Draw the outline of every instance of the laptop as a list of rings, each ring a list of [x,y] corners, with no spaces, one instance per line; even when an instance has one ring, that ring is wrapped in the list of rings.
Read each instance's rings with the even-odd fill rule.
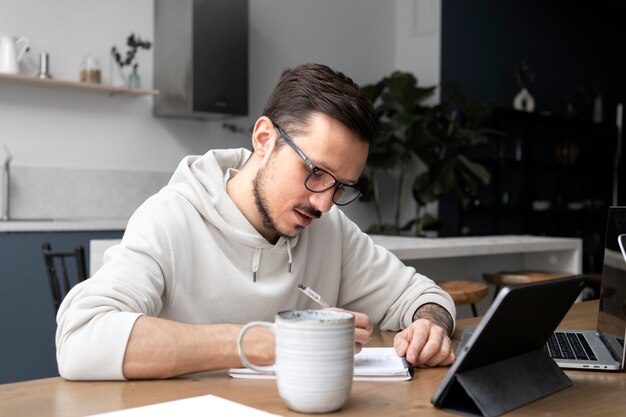
[[[557,330],[548,342],[547,346],[551,355],[558,365],[563,368],[605,370],[624,370],[626,351],[624,344],[624,339],[626,335],[626,207],[609,207],[599,304],[598,316],[596,330]]]
[[[584,274],[516,286],[504,287],[498,294],[479,324],[457,353],[457,357],[431,401],[436,407],[467,415],[499,415],[564,388],[571,386],[571,382],[550,357],[545,348],[546,342],[577,298],[586,281]]]
[[[624,345],[624,338],[626,334],[626,207],[610,207],[608,213],[606,238],[597,323],[596,330],[555,330],[545,345],[550,355],[561,368],[576,369],[611,370],[620,370],[624,368],[626,349]],[[457,349],[457,355],[476,328],[466,327],[464,331]]]

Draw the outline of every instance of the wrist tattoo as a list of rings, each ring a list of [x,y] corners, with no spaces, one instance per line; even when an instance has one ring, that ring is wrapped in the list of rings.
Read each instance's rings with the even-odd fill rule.
[[[423,305],[417,309],[413,317],[413,321],[420,319],[425,319],[429,320],[433,323],[443,328],[450,337],[453,330],[453,320],[451,316],[448,311],[439,305],[433,303],[429,303]]]

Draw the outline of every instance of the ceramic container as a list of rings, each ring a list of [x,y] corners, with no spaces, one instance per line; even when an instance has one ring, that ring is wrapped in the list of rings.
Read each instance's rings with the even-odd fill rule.
[[[278,313],[274,322],[252,322],[243,327],[239,335],[237,343],[240,357],[244,365],[259,372],[275,373],[279,394],[289,408],[295,411],[309,413],[324,413],[338,410],[344,405],[350,395],[353,377],[354,343],[354,317],[351,313],[325,310],[292,310]],[[247,331],[256,326],[265,326],[275,333],[276,343],[276,357],[275,364],[270,366],[260,366],[250,363],[242,350],[242,342]]]
[[[0,73],[15,74],[19,74],[19,68],[18,64],[21,60],[29,46],[29,42],[28,38],[22,37],[17,37],[17,38],[5,33],[0,33]]]

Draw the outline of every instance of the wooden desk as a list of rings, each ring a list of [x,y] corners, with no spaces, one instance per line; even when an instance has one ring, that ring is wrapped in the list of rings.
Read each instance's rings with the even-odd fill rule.
[[[71,382],[58,378],[53,378],[0,385],[0,416],[81,416],[200,395],[212,394],[273,413],[285,416],[304,416],[287,409],[279,397],[274,380],[245,380],[229,378],[225,372],[212,372],[176,379],[155,381],[103,382]],[[409,382],[375,382],[355,381],[350,398],[343,410],[331,415],[342,416],[434,416],[451,415],[433,407],[430,403],[430,399],[446,373],[447,368],[417,370],[414,379]],[[590,416],[623,415],[626,409],[626,372],[566,371],[573,382],[574,386],[512,412],[506,416],[536,416],[547,415]],[[572,328],[594,328],[597,305],[597,301],[575,304],[561,326]],[[375,338],[376,345],[392,345],[393,333],[384,333]],[[460,320],[454,339],[456,343],[464,325],[477,323],[477,319]]]

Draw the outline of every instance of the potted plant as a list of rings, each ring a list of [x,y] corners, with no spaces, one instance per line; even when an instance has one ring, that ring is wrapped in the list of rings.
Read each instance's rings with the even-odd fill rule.
[[[426,212],[427,204],[436,201],[445,194],[454,192],[464,207],[476,193],[478,180],[486,185],[492,177],[485,167],[469,159],[465,154],[469,147],[486,142],[489,134],[497,133],[482,126],[492,111],[495,100],[484,103],[471,101],[462,86],[450,83],[443,88],[447,101],[430,107],[423,102],[434,93],[436,87],[420,87],[412,73],[396,71],[377,83],[363,86],[362,90],[373,104],[381,121],[382,131],[379,140],[371,145],[365,172],[360,181],[360,186],[363,191],[362,200],[372,202],[376,213],[377,223],[370,228],[370,233],[398,234],[412,231],[417,235],[423,235],[424,230],[436,226],[438,220]],[[393,172],[397,177],[397,197],[393,224],[384,224],[382,219],[379,184],[380,172]],[[416,204],[416,214],[402,225],[404,202],[406,198],[406,184],[411,167],[420,160],[425,168],[412,179],[411,194]]]
[[[124,82],[125,85],[130,88],[139,88],[141,83],[139,74],[138,73],[138,63],[134,62],[138,49],[142,49],[149,50],[152,45],[150,41],[145,41],[131,32],[126,41],[128,49],[123,57],[121,53],[115,45],[111,49],[111,54],[118,68],[120,76]],[[124,66],[132,66],[132,70],[127,76],[123,71]]]

